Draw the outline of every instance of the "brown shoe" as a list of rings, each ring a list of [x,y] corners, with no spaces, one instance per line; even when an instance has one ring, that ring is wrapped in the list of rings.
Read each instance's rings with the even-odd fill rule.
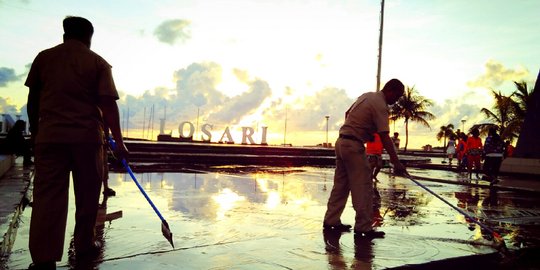
[[[355,237],[361,237],[370,239],[379,238],[384,238],[385,233],[383,231],[379,231],[371,230],[366,232],[362,232],[358,231],[355,230]]]
[[[353,226],[345,224],[341,224],[333,225],[323,224],[323,230],[328,230],[344,232],[349,231],[352,227]]]

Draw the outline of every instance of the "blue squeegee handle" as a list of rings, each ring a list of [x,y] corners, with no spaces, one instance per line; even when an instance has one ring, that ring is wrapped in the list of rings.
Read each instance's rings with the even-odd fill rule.
[[[158,216],[162,221],[166,221],[165,220],[158,209],[157,208],[147,194],[143,188],[137,180],[133,172],[125,159],[122,159],[122,163],[124,167],[127,171],[139,189],[153,209]],[[109,144],[110,144],[113,150],[116,149],[116,144],[114,140],[110,137],[108,137]]]
[[[473,222],[477,224],[484,229],[492,234],[496,234],[496,232],[482,223],[476,218],[467,213],[461,209],[455,206],[446,200],[436,193],[431,190],[426,186],[422,184],[416,180],[410,175],[406,175],[407,178],[412,181],[419,186],[433,195],[452,208],[460,213],[464,216],[468,218]]]

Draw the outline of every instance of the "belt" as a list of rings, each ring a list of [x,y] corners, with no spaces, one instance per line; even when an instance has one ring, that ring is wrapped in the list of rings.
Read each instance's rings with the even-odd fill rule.
[[[362,144],[364,144],[364,141],[355,137],[356,136],[341,134],[340,133],[339,138],[351,140],[359,142]]]

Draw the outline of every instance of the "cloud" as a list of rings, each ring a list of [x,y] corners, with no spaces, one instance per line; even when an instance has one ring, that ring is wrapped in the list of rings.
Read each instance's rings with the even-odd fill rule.
[[[418,123],[414,122],[409,122],[409,147],[418,148],[424,145],[429,144],[436,146],[442,146],[443,140],[437,141],[436,136],[439,131],[441,126],[445,126],[449,124],[454,124],[454,130],[460,129],[462,132],[464,127],[467,132],[473,125],[488,122],[484,115],[480,113],[481,108],[486,106],[477,101],[485,99],[482,91],[471,91],[455,98],[446,100],[442,103],[437,103],[433,106],[426,109],[438,118],[429,121],[431,129],[425,127]],[[404,121],[399,119],[396,123],[395,129],[403,136],[402,142],[404,146],[405,134]],[[394,126],[391,121],[391,130],[394,130]],[[465,119],[465,124],[461,121]]]
[[[246,75],[244,78],[248,86],[248,90],[236,96],[230,97],[219,91],[216,86],[220,84],[222,80],[223,69],[220,65],[214,62],[191,63],[187,68],[180,69],[174,72],[175,88],[158,87],[152,91],[147,91],[141,96],[137,97],[130,95],[122,96],[119,102],[122,119],[127,118],[127,111],[129,106],[129,125],[130,129],[142,128],[143,121],[146,128],[150,119],[151,106],[154,106],[154,115],[156,119],[163,118],[166,112],[167,124],[166,131],[176,130],[178,124],[184,121],[195,123],[199,112],[199,119],[206,123],[216,125],[216,130],[225,126],[237,124],[241,121],[243,117],[248,116],[257,110],[272,93],[269,83],[261,79],[248,79],[247,73],[243,72],[237,73]]]
[[[11,104],[11,102],[9,98],[6,98],[0,97],[0,112],[8,114],[14,115],[19,113],[19,111],[15,105]]]
[[[216,89],[216,85],[222,81],[222,68],[219,64],[212,62],[205,62],[201,63],[194,63],[188,66],[187,68],[178,70],[173,74],[177,85],[176,89],[178,98],[190,104],[194,104],[196,106],[203,106],[209,104],[213,106],[221,104],[225,100],[225,95]]]
[[[272,99],[272,89],[268,82],[261,78],[251,78],[246,71],[239,69],[232,70],[239,82],[245,83],[248,87],[243,93],[231,97],[218,90],[217,86],[221,84],[224,71],[221,65],[214,62],[198,62],[189,65],[174,72],[175,88],[157,88],[138,97],[129,95],[121,98],[119,102],[121,111],[125,120],[128,105],[130,121],[129,125],[130,129],[141,128],[144,121],[148,127],[150,115],[150,107],[154,106],[154,114],[156,119],[163,118],[166,109],[167,121],[166,131],[174,130],[175,134],[179,123],[184,121],[197,122],[197,112],[199,108],[199,124],[206,123],[214,125],[213,130],[221,130],[225,127],[238,124],[255,114],[262,112],[262,122],[269,127],[282,126],[287,110],[288,124],[288,130],[295,132],[324,130],[326,126],[326,115],[330,116],[329,121],[330,130],[336,130],[342,125],[345,112],[354,100],[346,94],[344,89],[330,87],[322,89],[312,95],[293,99],[291,95]],[[299,91],[287,86],[285,91],[290,94]],[[143,112],[146,106],[146,114]]]
[[[185,107],[193,106],[200,107],[204,110],[204,116],[221,124],[234,124],[240,121],[241,118],[251,113],[260,106],[265,99],[270,96],[272,92],[267,82],[261,79],[255,79],[250,81],[248,73],[239,69],[232,70],[239,80],[249,86],[249,89],[245,92],[233,97],[229,97],[217,90],[216,86],[221,83],[223,70],[219,64],[212,62],[205,62],[203,63],[194,63],[185,68],[175,72],[176,87],[177,97],[176,104]]]
[[[323,129],[326,125],[326,120],[325,116],[330,116],[329,121],[329,125],[332,130],[338,129],[343,123],[345,111],[350,107],[354,100],[346,95],[346,90],[330,87],[317,91],[313,96],[305,96],[286,104],[283,100],[277,100],[273,102],[271,106],[264,111],[264,117],[267,122],[279,122],[283,123],[285,120],[285,112],[287,115],[287,127],[292,131],[310,131]],[[292,91],[290,88],[288,91]]]
[[[214,119],[219,122],[224,123],[238,123],[241,118],[254,112],[258,108],[259,108],[265,99],[270,96],[272,92],[267,82],[260,79],[256,79],[249,83],[249,90],[237,96],[227,99],[218,111],[209,116],[210,119]]]
[[[465,96],[458,98],[445,100],[443,104],[437,104],[430,108],[428,110],[438,117],[435,120],[431,121],[430,125],[433,132],[437,133],[441,126],[445,126],[449,124],[453,124],[455,129],[462,129],[464,125],[461,120],[465,120],[465,129],[471,126],[486,121],[480,111],[482,107],[480,104],[471,104],[463,103],[463,98],[470,98],[470,95],[465,94]]]
[[[316,53],[314,60],[315,58],[316,63],[321,67],[327,67],[328,65],[326,63],[324,55],[322,53],[318,53],[317,55]]]
[[[489,59],[485,65],[485,73],[481,75],[476,79],[472,81],[467,82],[468,87],[483,87],[488,88],[497,87],[501,85],[506,82],[526,80],[530,75],[529,71],[522,67],[515,69],[509,69],[499,62],[495,60]]]
[[[202,119],[213,110],[219,108],[226,99],[224,95],[216,89],[216,85],[221,82],[222,70],[221,66],[212,62],[206,62],[202,63],[192,63],[188,67],[177,70],[173,74],[173,79],[177,86],[173,88],[163,87],[158,87],[150,91],[146,91],[142,96],[125,95],[125,93],[120,93],[121,98],[118,102],[121,116],[125,122],[128,117],[127,113],[129,109],[129,122],[128,124],[130,129],[141,129],[144,122],[146,129],[151,119],[156,123],[162,118],[166,118],[166,131],[175,130],[180,122],[186,121],[195,122],[197,115],[197,107],[201,108]],[[153,115],[151,115],[152,106],[154,109]],[[122,125],[127,125],[123,121]]]
[[[285,95],[289,95],[288,96],[292,95],[294,91],[291,87],[287,86],[285,89]]]
[[[7,84],[14,81],[18,81],[20,78],[20,76],[17,76],[14,69],[4,67],[0,67],[0,87],[4,87],[8,85]]]
[[[233,71],[233,73],[240,82],[244,82],[245,83],[249,81],[249,74],[246,70],[242,70],[237,68],[234,68]]]
[[[173,20],[167,20],[163,22],[155,29],[154,34],[158,39],[160,41],[167,44],[172,45],[176,44],[179,41],[184,42],[190,39],[191,35],[189,27],[191,25],[191,21],[179,19],[175,19]]]

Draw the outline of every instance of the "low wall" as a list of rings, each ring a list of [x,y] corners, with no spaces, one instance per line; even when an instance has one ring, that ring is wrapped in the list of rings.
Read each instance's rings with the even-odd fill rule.
[[[13,165],[15,160],[13,155],[2,154],[1,156],[0,154],[0,177],[2,177]]]
[[[520,158],[511,157],[503,160],[502,165],[501,163],[500,171],[506,173],[516,173],[527,174],[540,175],[540,159]]]

